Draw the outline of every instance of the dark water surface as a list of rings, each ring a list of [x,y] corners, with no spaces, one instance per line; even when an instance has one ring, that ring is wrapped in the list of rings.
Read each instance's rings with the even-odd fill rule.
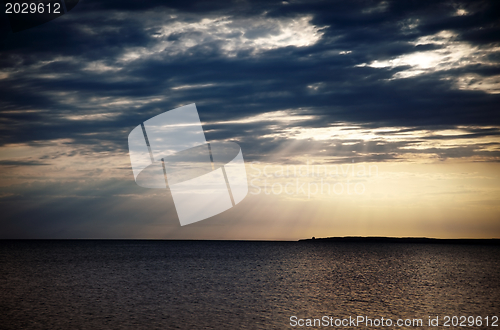
[[[320,318],[325,315],[338,318],[361,315],[376,318],[422,318],[426,323],[429,316],[500,316],[500,246],[439,245],[429,244],[379,244],[300,242],[174,241],[90,241],[0,241],[0,329],[291,329],[290,316],[295,315],[300,318]]]

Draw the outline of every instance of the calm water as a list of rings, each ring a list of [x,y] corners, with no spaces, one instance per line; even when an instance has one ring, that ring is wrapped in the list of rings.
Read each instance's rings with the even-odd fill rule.
[[[427,316],[462,315],[500,315],[500,247],[445,245],[323,243],[314,242],[213,242],[181,241],[0,241],[0,329],[285,329],[290,328],[290,316],[295,315],[300,318],[341,317],[362,315],[377,318],[423,318],[427,323]]]

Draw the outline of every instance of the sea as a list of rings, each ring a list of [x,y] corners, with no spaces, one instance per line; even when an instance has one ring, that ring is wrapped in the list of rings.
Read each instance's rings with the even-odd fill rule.
[[[240,241],[100,240],[0,240],[0,329],[325,329],[329,328],[356,329],[390,329],[441,328],[498,329],[500,313],[500,246],[444,244],[367,243],[337,243],[314,241],[282,242]]]

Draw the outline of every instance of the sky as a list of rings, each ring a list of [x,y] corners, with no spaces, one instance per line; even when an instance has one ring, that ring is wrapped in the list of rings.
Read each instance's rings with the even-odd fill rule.
[[[459,238],[500,238],[500,2],[489,1],[120,1],[81,1],[69,12],[47,23],[3,37],[0,44],[0,238],[113,238],[294,240],[307,237],[352,236],[373,236]],[[250,193],[241,203],[217,216],[181,227],[169,189],[146,189],[134,183],[126,139],[133,128],[157,114],[195,102],[208,142],[232,141],[240,144],[245,161]]]

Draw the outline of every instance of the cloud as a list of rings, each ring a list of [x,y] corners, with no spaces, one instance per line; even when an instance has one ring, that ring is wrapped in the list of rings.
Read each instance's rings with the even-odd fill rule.
[[[483,66],[495,68],[499,64],[490,55],[497,54],[500,50],[500,46],[481,47],[472,45],[466,42],[457,40],[458,34],[451,31],[441,31],[433,35],[419,37],[412,43],[417,50],[421,46],[434,46],[429,50],[416,51],[385,60],[375,60],[369,63],[363,63],[355,66],[359,67],[386,68],[390,69],[399,68],[397,72],[392,75],[391,79],[399,79],[417,76],[424,74],[476,66]],[[468,74],[443,78],[446,79],[453,79],[460,90],[481,90],[488,93],[499,93],[500,87],[500,75],[489,77],[483,77],[479,75],[466,75]]]
[[[168,2],[158,1],[95,1],[80,3],[66,15],[38,27],[15,34],[3,41],[0,60],[0,150],[2,199],[20,208],[27,200],[47,194],[47,200],[21,212],[22,217],[33,217],[40,210],[52,210],[43,221],[72,215],[70,206],[64,207],[60,201],[82,211],[91,198],[99,210],[116,207],[120,198],[136,198],[139,193],[128,186],[133,183],[127,151],[127,135],[138,124],[158,114],[185,104],[196,103],[208,141],[238,141],[246,160],[298,163],[309,157],[326,163],[375,162],[379,163],[498,162],[500,118],[498,111],[500,74],[498,4],[492,1],[464,2],[337,1],[243,2],[197,1]],[[77,220],[85,223],[85,211]],[[12,220],[19,214],[12,211]]]
[[[152,13],[146,13],[148,25],[143,28],[153,41],[146,47],[138,47],[126,48],[119,60],[125,63],[150,58],[172,61],[172,57],[187,56],[200,51],[213,54],[219,51],[223,56],[234,57],[242,53],[247,53],[251,56],[255,56],[264,51],[290,46],[299,47],[306,47],[315,44],[322,36],[321,29],[311,24],[312,16],[299,16],[292,18],[271,18],[263,16],[248,18],[233,17],[227,16],[212,18],[203,18],[183,17],[183,15],[170,15],[169,19],[165,20],[164,15],[156,21],[151,19]]]
[[[5,160],[0,160],[0,166],[35,166],[50,165],[47,163],[40,162],[38,161],[23,161]]]

